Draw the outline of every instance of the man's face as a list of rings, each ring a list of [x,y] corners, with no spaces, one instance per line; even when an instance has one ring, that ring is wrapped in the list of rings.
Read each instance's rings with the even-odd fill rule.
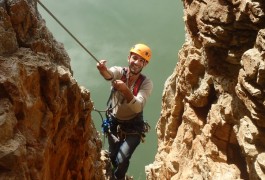
[[[129,64],[129,68],[131,73],[137,75],[135,74],[139,74],[146,65],[147,63],[147,61],[137,54],[133,53],[131,53],[128,57]]]

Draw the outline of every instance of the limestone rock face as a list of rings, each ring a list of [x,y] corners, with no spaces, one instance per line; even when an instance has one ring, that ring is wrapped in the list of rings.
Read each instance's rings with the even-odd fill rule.
[[[265,149],[265,81],[265,0],[183,0],[186,35],[185,43],[179,53],[179,59],[175,70],[166,82],[163,95],[161,116],[157,124],[156,129],[158,136],[158,150],[154,162],[146,167],[147,179],[170,179],[174,180],[201,179],[265,179],[265,163],[264,159]]]
[[[54,40],[53,36],[47,29],[44,21],[38,13],[37,8],[36,1],[28,0],[0,0],[0,179],[84,179],[102,179],[102,164],[100,159],[101,141],[91,119],[92,104],[89,91],[79,86],[75,79],[72,76],[70,65],[70,60],[62,45]]]

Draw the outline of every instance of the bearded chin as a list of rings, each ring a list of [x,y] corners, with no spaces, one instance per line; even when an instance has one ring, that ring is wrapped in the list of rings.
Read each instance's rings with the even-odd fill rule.
[[[140,71],[135,72],[135,69],[134,71],[131,67],[130,69],[130,73],[134,75],[139,75],[137,74],[141,73],[142,69],[138,70]]]

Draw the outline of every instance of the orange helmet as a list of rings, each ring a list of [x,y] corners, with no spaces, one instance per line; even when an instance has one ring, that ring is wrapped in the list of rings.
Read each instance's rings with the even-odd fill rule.
[[[151,58],[152,53],[150,48],[147,45],[143,44],[138,44],[134,45],[131,49],[130,52],[133,53],[137,54],[143,58],[147,61],[149,62]]]

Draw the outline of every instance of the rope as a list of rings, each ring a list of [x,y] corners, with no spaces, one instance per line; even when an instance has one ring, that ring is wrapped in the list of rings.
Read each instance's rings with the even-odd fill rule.
[[[52,13],[38,0],[37,1],[48,14],[53,17],[54,20],[68,33],[81,47],[93,58],[96,62],[100,63],[98,59],[82,44],[67,28],[52,14],[54,13]]]
[[[57,19],[51,11],[48,11],[50,10],[39,1],[41,0],[37,0],[37,1],[40,5],[54,20],[69,34],[83,49],[98,63],[100,63],[98,59],[81,43],[65,26]],[[101,112],[105,112],[109,111],[114,108],[117,104],[112,108],[110,108],[106,110],[97,110],[94,106],[93,109],[94,111],[98,112],[98,113],[100,116],[103,122],[103,117],[101,113]],[[109,71],[107,71],[110,75],[111,75]],[[110,97],[112,95],[111,93]]]

